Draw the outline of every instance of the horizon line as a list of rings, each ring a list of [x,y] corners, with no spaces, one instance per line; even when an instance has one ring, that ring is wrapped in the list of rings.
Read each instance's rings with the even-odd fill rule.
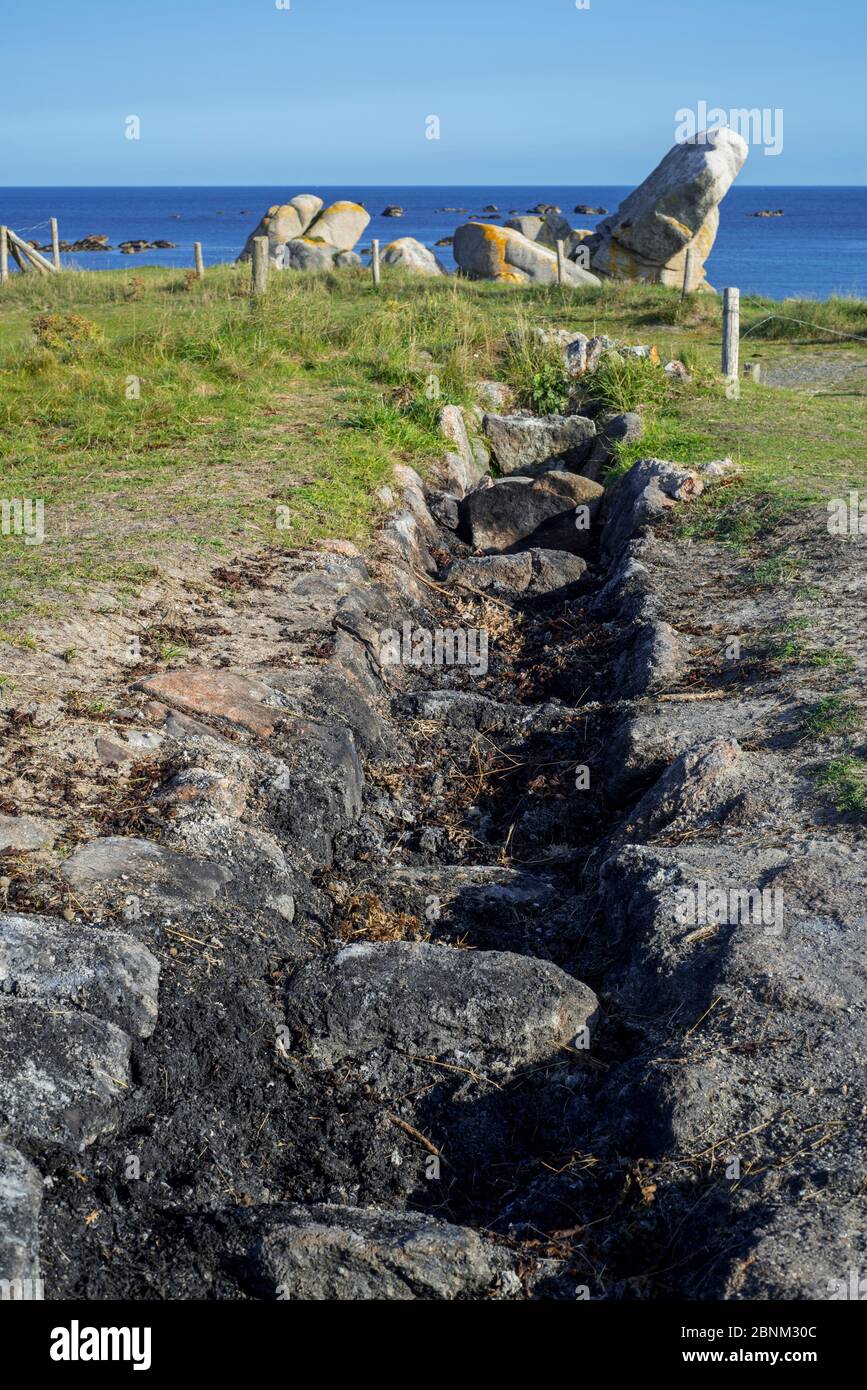
[[[366,183],[362,180],[341,179],[334,182],[322,182],[318,186],[332,188],[347,184],[370,188],[387,189],[392,187],[426,189],[492,188],[537,189],[541,187],[574,188],[588,187],[601,189],[631,186],[626,184],[589,184],[559,183],[554,180],[532,184],[512,183],[453,183],[419,184],[393,182],[385,183]],[[230,189],[272,188],[278,181],[245,184],[171,183],[100,184],[96,183],[72,184],[34,183],[0,185],[0,192],[9,190],[49,188],[54,189],[87,189],[124,190],[146,188],[176,188],[180,189],[199,188]],[[732,184],[732,188],[761,188],[800,189],[867,188],[867,183],[836,183],[756,184],[744,182]]]

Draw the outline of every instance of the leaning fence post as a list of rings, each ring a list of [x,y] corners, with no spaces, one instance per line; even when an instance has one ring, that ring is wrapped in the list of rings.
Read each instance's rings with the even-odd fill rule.
[[[58,228],[58,221],[53,216],[50,220],[52,251],[53,262],[55,269],[59,271],[61,267]]]
[[[265,236],[254,237],[253,244],[252,271],[252,295],[257,296],[264,294],[267,290],[269,271],[269,238]]]
[[[371,264],[374,288],[378,289],[381,281],[380,252],[380,243],[378,239],[372,239],[372,257]]]
[[[3,224],[0,228],[0,283],[5,283],[9,281],[8,250],[8,245],[7,228]]]
[[[202,248],[202,243],[198,241],[194,243],[195,272],[198,278],[203,279],[205,275]]]
[[[681,303],[685,300],[691,288],[694,254],[693,248],[689,247],[686,251],[684,265],[684,273],[681,297]]]
[[[565,271],[564,267],[565,253],[564,243],[561,239],[556,242],[557,264],[557,282],[559,287],[563,286],[565,278]]]
[[[724,293],[722,350],[722,372],[727,381],[738,380],[739,350],[739,288],[725,288]]]

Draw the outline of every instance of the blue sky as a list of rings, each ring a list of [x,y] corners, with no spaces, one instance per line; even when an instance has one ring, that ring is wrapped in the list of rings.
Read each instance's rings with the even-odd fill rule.
[[[739,182],[755,184],[867,184],[865,73],[867,6],[864,0],[727,0],[719,4],[684,5],[681,0],[591,0],[587,11],[568,0],[294,0],[286,10],[271,0],[46,0],[5,6],[0,35],[1,185],[282,184],[629,184],[643,177],[673,142],[678,108],[709,106],[783,109],[783,153],[770,158],[754,147]],[[134,114],[141,120],[140,140],[125,139],[125,119]],[[425,119],[439,116],[441,139],[425,139]]]

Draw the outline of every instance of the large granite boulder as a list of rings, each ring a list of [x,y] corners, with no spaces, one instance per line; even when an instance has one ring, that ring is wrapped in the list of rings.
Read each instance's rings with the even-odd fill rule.
[[[370,222],[370,214],[359,204],[348,201],[339,201],[320,212],[306,230],[307,237],[333,247],[338,251],[352,252]]]
[[[439,276],[447,274],[445,267],[430,249],[414,238],[404,237],[391,242],[385,249],[382,255],[382,264],[430,276]]]
[[[519,284],[557,284],[557,260],[555,252],[511,227],[497,227],[489,224],[470,222],[458,228],[454,236],[453,252],[460,271],[471,279],[490,279]],[[596,276],[568,259],[564,266],[565,284],[576,287],[599,286],[600,282]]]
[[[281,266],[280,255],[281,248],[289,241],[302,236],[323,206],[323,200],[312,194],[299,194],[284,204],[271,206],[249,238],[239,258],[240,261],[249,261],[252,257],[254,238],[267,235],[269,241],[269,253],[273,264]]]
[[[527,214],[510,218],[504,223],[504,227],[517,231],[532,241],[537,241],[543,226],[543,217],[533,214]]]
[[[681,286],[683,279],[687,249],[694,251],[690,291],[706,286],[705,262],[713,246],[719,222],[719,205],[745,162],[749,148],[743,138],[733,130],[721,128],[696,134],[692,139],[674,146],[647,179],[624,200],[617,212],[607,218],[587,241],[593,270],[602,276]]]
[[[565,217],[554,211],[541,216],[529,214],[508,219],[503,225],[507,228],[516,231],[530,240],[555,251],[558,241],[563,241],[566,256],[575,260],[586,270],[589,264],[589,253],[578,257],[578,250],[592,234],[588,229],[573,229]]]

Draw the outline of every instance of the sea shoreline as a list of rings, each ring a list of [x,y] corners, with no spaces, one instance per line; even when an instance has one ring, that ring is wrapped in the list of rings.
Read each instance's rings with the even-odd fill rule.
[[[58,217],[61,237],[73,242],[92,234],[106,234],[113,246],[134,238],[172,241],[174,247],[130,256],[108,251],[63,256],[64,266],[85,271],[153,265],[186,268],[192,264],[194,242],[201,241],[206,266],[233,262],[266,208],[297,190],[288,180],[285,185],[243,186],[16,187],[0,189],[0,219],[29,240],[47,243],[49,217]],[[722,204],[720,232],[708,262],[708,276],[714,286],[738,285],[743,292],[780,300],[789,297],[827,299],[835,295],[867,297],[867,189],[849,186],[755,186],[735,184]],[[621,185],[347,185],[316,188],[327,201],[345,195],[366,204],[373,217],[362,244],[375,237],[384,244],[396,236],[412,236],[436,250],[448,269],[454,269],[449,247],[435,246],[462,222],[494,202],[506,218],[517,208],[522,214],[541,200],[561,206],[573,225],[596,228],[602,217],[572,213],[578,203],[614,209],[630,189]],[[406,208],[402,218],[386,218],[380,214],[390,202]],[[764,208],[783,208],[783,217],[755,217]],[[448,207],[467,208],[467,215],[443,212]],[[833,199],[835,217],[827,217]]]

